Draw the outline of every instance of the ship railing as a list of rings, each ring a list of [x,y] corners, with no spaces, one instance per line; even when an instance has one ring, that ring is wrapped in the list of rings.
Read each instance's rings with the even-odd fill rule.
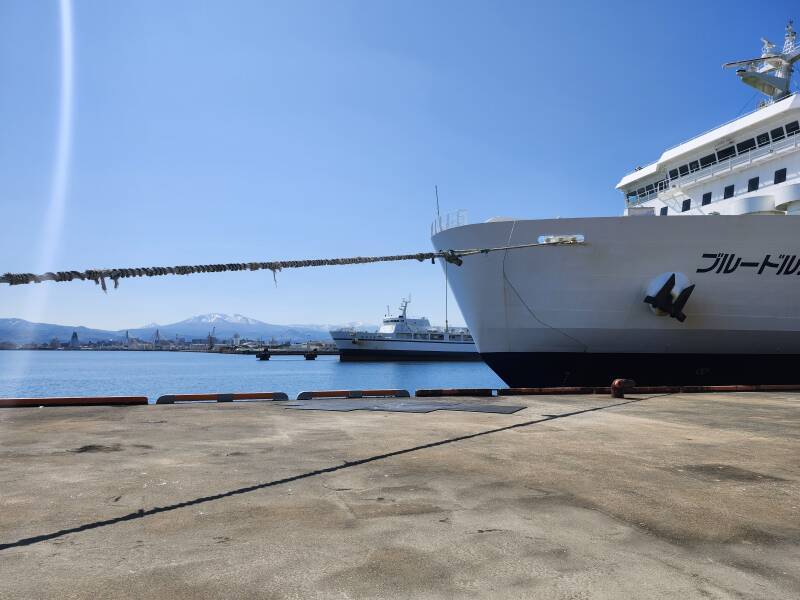
[[[467,211],[462,209],[461,209],[439,216],[431,224],[431,236],[451,228],[459,227],[468,224]]]
[[[669,180],[669,186],[658,185],[652,190],[627,202],[629,206],[635,206],[658,196],[666,192],[676,191],[715,177],[732,172],[735,168],[749,166],[760,159],[791,149],[797,149],[800,144],[800,134],[792,134],[782,139],[773,141],[760,147],[753,148],[724,160],[706,166]]]

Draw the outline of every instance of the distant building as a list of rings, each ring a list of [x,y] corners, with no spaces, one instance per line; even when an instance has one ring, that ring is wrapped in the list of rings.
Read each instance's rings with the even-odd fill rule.
[[[68,347],[71,349],[79,349],[80,345],[78,337],[77,332],[73,331]]]
[[[238,347],[241,343],[241,338],[239,334],[238,333],[234,333],[233,337],[232,344],[234,347]]]

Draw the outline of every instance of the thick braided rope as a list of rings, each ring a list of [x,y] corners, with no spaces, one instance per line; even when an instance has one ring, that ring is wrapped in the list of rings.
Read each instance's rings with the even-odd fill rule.
[[[106,280],[114,281],[114,288],[118,287],[120,279],[136,277],[150,277],[170,275],[186,275],[198,273],[209,273],[268,270],[274,274],[284,269],[362,264],[416,260],[420,261],[442,259],[460,266],[463,257],[478,254],[487,254],[492,252],[534,247],[576,244],[581,242],[567,240],[550,243],[537,243],[481,249],[453,250],[382,256],[333,258],[260,262],[154,267],[98,269],[89,269],[82,271],[69,271],[47,272],[42,274],[24,273],[6,273],[0,277],[0,283],[19,285],[48,281],[63,282],[77,280],[91,280],[106,290]]]

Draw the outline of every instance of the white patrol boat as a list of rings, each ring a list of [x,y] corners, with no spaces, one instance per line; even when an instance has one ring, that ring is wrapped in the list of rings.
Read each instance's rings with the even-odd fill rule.
[[[738,67],[738,78],[766,95],[757,110],[666,150],[657,161],[624,176],[617,186],[626,200],[625,217],[518,220],[498,217],[482,224],[435,228],[432,243],[439,250],[525,246],[463,258],[463,266],[449,268],[449,282],[483,358],[510,386],[607,385],[616,377],[632,378],[641,384],[799,383],[800,352],[800,96],[789,92],[794,63],[800,58],[795,31],[789,21],[781,51],[765,39],[761,57],[725,64]]]
[[[432,327],[427,318],[409,318],[406,313],[410,299],[402,299],[399,316],[392,316],[387,314],[377,332],[359,331],[352,329],[331,330],[330,334],[338,348],[341,361],[370,360],[477,360],[481,359],[468,329],[447,327],[443,329]]]

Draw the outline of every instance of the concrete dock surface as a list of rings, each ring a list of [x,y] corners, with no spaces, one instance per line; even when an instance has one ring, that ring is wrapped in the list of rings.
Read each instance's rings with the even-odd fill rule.
[[[800,393],[638,396],[617,400],[601,395],[473,399],[527,407],[512,415],[438,411],[427,413],[293,411],[276,403],[112,407],[0,409],[0,598],[162,598],[171,600],[214,598],[561,598],[568,599],[671,598],[800,598]]]

